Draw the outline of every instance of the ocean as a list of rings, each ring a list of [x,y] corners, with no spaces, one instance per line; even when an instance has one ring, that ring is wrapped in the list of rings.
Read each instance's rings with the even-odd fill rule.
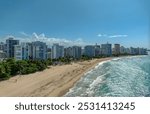
[[[150,56],[134,56],[117,58],[103,62],[99,63],[95,68],[84,74],[84,76],[76,83],[74,87],[70,89],[70,91],[64,96],[69,97],[78,97],[76,96],[85,97],[150,97]]]

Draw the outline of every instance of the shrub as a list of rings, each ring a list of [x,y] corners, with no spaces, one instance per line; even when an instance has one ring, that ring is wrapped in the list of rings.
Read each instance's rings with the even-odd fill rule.
[[[4,80],[10,78],[10,69],[7,63],[1,63],[0,66],[0,80]]]
[[[11,59],[7,59],[6,62],[9,66],[10,68],[10,75],[13,76],[18,74],[19,70],[19,68],[15,60],[16,59],[9,58]]]

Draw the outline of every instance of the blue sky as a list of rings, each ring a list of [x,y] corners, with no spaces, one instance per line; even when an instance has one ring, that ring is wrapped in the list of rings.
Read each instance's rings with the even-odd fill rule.
[[[149,34],[150,30],[150,0],[0,0],[0,38],[2,39],[8,35],[12,35],[19,38],[27,38],[29,39],[33,37],[49,39],[52,39],[48,41],[55,41],[53,40],[61,41],[65,40],[67,42],[68,41],[87,43],[99,44],[108,42],[113,43],[119,43],[127,47],[131,46],[150,47],[150,38]]]

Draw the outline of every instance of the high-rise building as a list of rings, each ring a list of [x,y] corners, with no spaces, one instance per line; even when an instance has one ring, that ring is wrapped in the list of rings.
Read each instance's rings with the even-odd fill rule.
[[[135,54],[138,55],[139,55],[139,47],[137,48],[135,48]]]
[[[121,54],[125,54],[126,52],[126,50],[124,46],[121,46],[120,48],[120,52]]]
[[[114,44],[114,54],[116,55],[120,54],[120,44]]]
[[[26,54],[25,54],[28,60],[33,60],[33,47],[32,43],[27,42],[25,48],[26,46]]]
[[[32,50],[29,50],[28,45],[30,43],[22,43],[19,45],[15,45],[14,48],[15,46],[14,51],[14,56],[16,60],[29,60],[29,54],[30,56],[29,51],[30,51]]]
[[[0,50],[0,61],[6,58],[6,53],[4,51]]]
[[[32,58],[35,59],[39,59],[43,60],[47,59],[47,47],[46,43],[45,43],[38,41],[34,41],[36,42],[32,42],[31,46],[32,54]]]
[[[94,57],[95,55],[95,46],[91,45],[88,45],[84,47],[84,55],[88,56],[89,57]]]
[[[101,54],[105,56],[111,56],[112,54],[112,45],[108,43],[106,44],[101,44]]]
[[[53,44],[52,49],[52,59],[57,59],[63,57],[64,57],[64,47],[59,45],[60,44]]]
[[[96,43],[95,48],[95,56],[97,56],[101,55],[100,45],[97,45]]]
[[[73,52],[72,47],[68,47],[64,49],[64,56],[67,57],[73,57]]]
[[[17,61],[18,60],[25,60],[34,59],[32,60],[38,59],[43,60],[47,59],[47,47],[46,43],[41,42],[39,41],[35,41],[37,42],[27,43],[21,43],[20,45],[16,45],[14,46],[15,48],[14,55]]]
[[[23,42],[22,44],[21,42],[22,50],[22,59],[25,60],[25,59],[29,60],[32,55],[32,52],[31,43],[27,43]]]
[[[85,52],[84,48],[83,47],[81,50],[81,55],[86,55],[84,54]]]
[[[82,51],[81,47],[77,46],[73,46],[72,49],[73,58],[77,59],[81,58],[81,51]]]
[[[51,48],[48,48],[47,51],[47,59],[49,59],[50,58],[51,60],[51,52],[52,54]]]
[[[14,56],[14,47],[15,45],[19,45],[19,40],[14,40],[14,39],[10,37],[10,38],[6,40],[6,49],[7,57],[9,58],[13,58]]]
[[[143,48],[138,48],[140,47],[136,48],[130,47],[130,54],[133,55],[147,55],[148,53],[147,54],[147,49]]]
[[[135,55],[136,53],[136,49],[132,47],[130,47],[130,53],[131,55]]]
[[[139,48],[139,54],[142,55],[148,55],[148,50],[145,48]]]
[[[14,58],[17,60],[23,60],[22,55],[23,51],[22,53],[22,46],[20,45],[15,45],[14,48]]]
[[[4,51],[5,47],[5,44],[2,42],[0,42],[0,50]]]
[[[130,54],[130,48],[125,48],[125,52],[128,54]]]

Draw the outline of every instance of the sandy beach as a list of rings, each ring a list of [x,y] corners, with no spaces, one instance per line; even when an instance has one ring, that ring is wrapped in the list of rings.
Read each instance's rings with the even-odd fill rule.
[[[45,71],[35,73],[33,74],[17,76],[10,78],[9,80],[3,81],[0,82],[0,96],[7,97],[7,96],[14,97],[57,97],[62,96],[69,91],[69,89],[73,87],[76,82],[84,75],[84,73],[93,68],[100,62],[112,59],[113,58],[103,58],[101,59],[95,59],[88,61],[72,63],[67,65],[56,66],[52,66],[48,69],[44,70]]]

